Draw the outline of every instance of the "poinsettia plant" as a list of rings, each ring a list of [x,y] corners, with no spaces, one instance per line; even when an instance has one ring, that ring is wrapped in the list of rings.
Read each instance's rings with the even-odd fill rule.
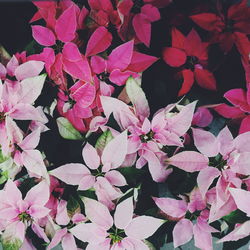
[[[29,23],[30,45],[10,56],[2,46],[0,50],[0,242],[3,249],[21,250],[34,249],[140,250],[181,248],[209,250],[213,249],[249,247],[250,231],[250,66],[250,8],[246,0],[215,1],[139,0],[103,1],[96,0],[80,1],[65,0],[61,1],[34,1],[35,10]]]

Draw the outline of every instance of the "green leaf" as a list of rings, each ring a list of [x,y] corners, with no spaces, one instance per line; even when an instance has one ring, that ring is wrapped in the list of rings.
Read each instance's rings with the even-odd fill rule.
[[[19,233],[16,228],[17,222],[12,223],[14,224],[9,224],[6,228],[2,235],[1,236],[1,242],[4,250],[19,250],[23,243],[21,239],[18,234]]]
[[[82,201],[84,197],[90,198],[92,199],[96,199],[97,201],[97,197],[94,189],[92,187],[91,189],[84,191],[78,191],[79,197],[80,195],[80,197]]]
[[[149,115],[150,112],[148,102],[145,94],[139,83],[132,77],[129,77],[126,83],[126,91],[130,100],[135,108],[137,108],[137,106],[140,106],[140,113],[146,116]]]
[[[22,241],[18,239],[13,239],[8,241],[4,240],[2,242],[3,250],[19,250],[22,245]]]
[[[63,117],[60,117],[56,119],[60,135],[65,139],[74,140],[83,140],[84,138],[79,131],[76,130],[73,126],[67,119]]]
[[[80,205],[76,199],[72,196],[71,195],[67,203],[67,210],[69,217],[74,217],[72,216],[76,213],[81,213],[81,210]]]
[[[147,246],[149,249],[150,250],[156,250],[156,249],[153,245],[152,243],[147,240],[143,240],[143,241]]]
[[[137,182],[139,178],[140,179],[145,173],[145,170],[143,169],[138,169],[134,167],[130,166],[132,167],[124,167],[116,169],[118,171],[124,176],[130,186],[132,185],[132,186],[136,185],[136,180]]]
[[[2,154],[2,150],[0,148],[0,163],[2,163],[6,161],[9,157],[5,156]]]
[[[107,144],[114,138],[110,130],[106,130],[106,131],[102,133],[102,134],[97,140],[96,144],[95,145],[96,150],[97,148],[98,153],[100,153],[101,154]]]
[[[7,181],[8,179],[8,172],[7,171],[3,171],[2,173],[1,171],[0,184],[0,185]]]
[[[43,48],[44,47],[39,44],[34,40],[32,40],[24,49],[25,52],[26,50],[27,55],[37,54],[42,52]]]
[[[249,219],[244,212],[243,212],[239,210],[235,210],[233,211],[229,214],[223,217],[223,219],[227,222],[231,224],[242,223],[248,220]]]

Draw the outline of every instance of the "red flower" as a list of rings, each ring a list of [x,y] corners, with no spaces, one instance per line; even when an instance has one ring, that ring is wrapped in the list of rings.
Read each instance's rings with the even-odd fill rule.
[[[222,49],[227,53],[232,47],[234,43],[236,45],[245,62],[249,60],[250,44],[247,35],[250,34],[250,9],[247,5],[247,0],[243,0],[239,3],[231,6],[226,13],[219,12],[219,14],[217,15],[213,13],[203,13],[191,16],[190,18],[197,24],[204,29],[213,32],[213,41],[219,42]]]
[[[163,60],[169,65],[173,67],[181,67],[181,73],[184,80],[181,89],[178,94],[180,96],[186,94],[191,88],[195,79],[201,87],[212,90],[216,90],[216,81],[212,73],[205,68],[207,63],[208,56],[207,55],[207,48],[208,44],[202,42],[197,32],[193,28],[186,38],[178,29],[174,28],[172,30],[172,47],[165,47],[163,51]]]
[[[140,42],[145,44],[148,48],[150,46],[151,34],[151,23],[160,20],[160,13],[157,7],[154,6],[154,5],[162,7],[168,5],[170,1],[168,0],[162,1],[154,1],[156,0],[149,1],[145,1],[144,5],[143,1],[121,0],[117,6],[118,12],[120,16],[122,21],[119,27],[118,32],[120,36],[123,40],[130,40],[134,38],[136,39],[136,42]]]

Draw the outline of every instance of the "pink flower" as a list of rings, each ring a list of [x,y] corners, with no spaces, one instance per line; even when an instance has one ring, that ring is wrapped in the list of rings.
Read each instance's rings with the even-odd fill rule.
[[[163,220],[148,216],[138,216],[133,218],[133,198],[131,197],[117,204],[113,219],[107,207],[97,201],[90,199],[84,198],[85,211],[87,217],[92,223],[81,223],[69,230],[74,236],[82,241],[89,243],[87,249],[136,249],[148,249],[147,245],[142,241],[152,235],[165,221]]]
[[[216,242],[219,243],[220,243],[228,241],[238,241],[238,240],[246,237],[250,235],[250,222],[249,220],[240,225],[236,226],[234,230],[218,241]]]
[[[60,17],[56,18],[56,11],[56,7],[57,3],[53,3],[49,5],[45,6],[40,6],[37,15],[41,14],[36,20],[44,18],[47,23],[48,27],[44,27],[39,25],[32,25],[32,33],[35,40],[40,44],[46,46],[51,46],[55,44],[57,39],[65,43],[71,41],[75,38],[76,34],[77,24],[77,14],[79,14],[79,8],[77,5],[70,1],[70,5],[66,6],[61,3],[58,4],[58,13],[60,10]],[[37,5],[39,8],[39,3]],[[47,12],[47,15],[44,14]],[[35,21],[33,17],[33,21]]]
[[[87,219],[83,214],[75,213],[70,219],[67,212],[67,202],[64,200],[60,200],[60,203],[58,204],[56,217],[55,220],[57,224],[55,224],[52,220],[47,222],[46,227],[49,223],[49,226],[53,228],[52,231],[56,230],[55,231],[51,241],[47,248],[49,250],[53,248],[59,244],[61,241],[62,248],[65,250],[69,249],[76,250],[78,249],[74,237],[69,230],[69,228],[72,228],[72,224],[74,225],[76,224],[85,222]],[[63,226],[58,228],[58,224],[59,225]]]
[[[190,200],[189,202],[182,200],[178,200],[171,198],[153,198],[156,204],[169,220],[177,221],[177,222],[173,230],[173,239],[175,248],[186,243],[191,240],[194,235],[195,246],[199,248],[207,250],[212,249],[212,239],[211,232],[217,232],[217,230],[211,227],[207,222],[208,218],[209,212],[206,208],[206,202],[201,196],[199,189],[195,188],[188,196]],[[191,221],[194,216],[198,218],[194,226]],[[198,217],[193,214],[195,211],[200,211],[200,215]],[[191,214],[192,213],[191,217],[187,214],[188,210]]]
[[[13,157],[15,163],[19,166],[25,166],[28,172],[30,177],[43,177],[49,181],[49,177],[48,176],[46,167],[43,161],[43,158],[41,152],[35,149],[37,146],[40,140],[40,134],[41,132],[40,127],[32,132],[23,139],[21,132],[19,132],[19,138],[16,136],[13,141],[14,146]],[[17,131],[18,131],[16,127],[15,135],[18,135]]]
[[[24,199],[22,199],[22,194],[17,187],[13,181],[9,180],[8,181],[5,186],[4,190],[1,191],[0,194],[2,202],[0,206],[0,218],[5,220],[5,230],[2,236],[3,244],[16,244],[20,247],[24,240],[25,232],[27,227],[31,225],[35,228],[40,228],[38,224],[38,220],[48,215],[49,209],[43,206],[48,202],[49,196],[49,188],[48,184],[44,180],[29,190]]]
[[[8,63],[7,63],[6,67],[4,66],[0,63],[0,78],[1,80],[5,80],[7,75],[11,77],[15,77],[18,81],[21,81],[27,78],[38,76],[41,71],[43,70],[44,64],[43,62],[36,60],[31,60],[23,63],[19,65],[19,61],[17,59],[15,55],[14,54]]]
[[[32,34],[35,40],[40,44],[44,46],[54,46],[54,50],[57,52],[56,55],[52,48],[45,48],[42,53],[29,57],[35,60],[41,60],[45,62],[45,66],[48,74],[57,84],[63,88],[65,88],[66,81],[65,76],[65,71],[73,77],[90,83],[92,80],[90,68],[87,59],[79,51],[77,46],[78,40],[77,30],[82,28],[84,20],[88,12],[85,7],[81,9],[72,1],[67,1],[67,3],[63,1],[64,2],[50,4],[46,3],[43,4],[35,3],[39,9],[32,21],[38,20],[42,18],[47,22],[47,27],[36,25],[32,25]],[[100,49],[96,51],[101,52]]]
[[[123,186],[127,184],[126,180],[120,172],[115,169],[121,166],[126,156],[127,152],[127,131],[125,131],[118,135],[107,144],[104,149],[100,157],[94,147],[87,143],[82,152],[83,158],[85,162],[88,167],[82,164],[78,163],[73,163],[64,165],[49,172],[54,176],[68,184],[73,185],[78,185],[78,190],[87,190],[93,187],[95,189],[98,199],[112,209],[113,205],[112,201],[120,197],[122,193],[116,186]]]
[[[126,84],[126,90],[133,105],[132,107],[115,98],[104,96],[100,97],[102,105],[107,121],[111,114],[113,114],[114,118],[122,130],[127,129],[130,133],[128,140],[128,154],[139,154],[139,158],[136,163],[136,167],[139,168],[143,167],[148,162],[150,172],[154,181],[160,182],[164,181],[171,172],[171,170],[166,170],[166,165],[163,164],[163,158],[165,157],[165,153],[161,150],[163,146],[184,146],[180,137],[185,135],[191,124],[195,106],[195,102],[180,108],[180,113],[171,113],[172,110],[175,105],[171,105],[157,112],[153,117],[151,123],[148,119],[150,111],[146,97],[143,91],[136,81],[130,77]],[[203,160],[203,165],[208,163],[206,157],[200,156]]]
[[[15,141],[16,138],[19,143],[20,141],[15,137],[22,137],[20,130],[17,126],[13,119],[20,120],[34,120],[43,123],[48,121],[37,107],[31,106],[41,93],[45,79],[46,75],[43,75],[25,79],[20,82],[17,81],[13,82],[6,79],[3,85],[0,80],[0,98],[1,96],[0,105],[0,135],[1,133],[0,142],[2,149],[3,153],[6,154],[10,151],[9,142]]]
[[[215,157],[213,165],[205,169],[201,170],[197,178],[197,182],[203,197],[204,197],[215,178],[219,177],[215,187],[216,196],[210,201],[211,205],[211,210],[209,220],[211,222],[216,220],[226,215],[237,208],[237,203],[234,195],[230,192],[231,188],[241,188],[242,181],[239,177],[239,175],[249,175],[249,154],[248,145],[250,141],[249,132],[240,135],[234,138],[226,126],[216,137],[208,131],[204,131],[200,129],[193,129],[194,143],[198,150],[203,154],[209,157]]]

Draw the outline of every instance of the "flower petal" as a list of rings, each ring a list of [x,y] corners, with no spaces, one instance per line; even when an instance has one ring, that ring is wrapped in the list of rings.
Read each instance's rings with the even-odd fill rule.
[[[133,204],[133,197],[130,197],[125,200],[119,203],[116,207],[116,209],[114,215],[114,223],[117,228],[121,229],[125,229],[130,222],[131,222],[133,215],[133,209],[134,211]]]
[[[86,55],[87,57],[98,54],[98,53],[102,52],[107,49],[110,45],[112,40],[112,35],[105,27],[101,26],[97,28],[91,36],[88,41],[86,51]]]
[[[84,147],[82,151],[82,156],[87,166],[91,169],[97,169],[100,165],[100,158],[96,150],[93,146],[88,143],[84,146]]]
[[[148,238],[148,237],[152,236],[159,227],[165,222],[164,220],[148,216],[143,216],[145,215],[141,216],[140,216],[133,219],[125,229],[125,231],[126,235],[132,238],[139,239],[139,240]]]
[[[38,76],[41,71],[43,70],[44,66],[44,62],[38,61],[30,60],[18,66],[15,70],[15,75],[18,81],[21,81],[27,78]],[[37,83],[36,82],[36,78],[34,78],[33,81],[33,85],[39,84]],[[41,88],[39,88],[41,86],[37,86],[38,88],[37,93],[38,92],[41,92]],[[39,77],[42,78],[44,78],[45,81],[46,75],[43,75]],[[32,91],[30,94],[33,95]],[[34,89],[33,91],[35,91]]]
[[[103,153],[101,159],[104,166],[105,164],[106,163],[111,163],[111,167],[113,168],[117,168],[121,165],[125,158],[127,153],[127,131],[125,131],[118,135],[107,144],[103,151]]]
[[[216,86],[216,80],[213,74],[209,71],[205,69],[195,68],[194,75],[196,80],[198,84],[199,85],[203,88],[210,90],[214,90],[215,91],[217,87]]]
[[[41,182],[30,189],[26,195],[24,200],[30,204],[34,204],[36,205],[43,206],[48,202],[50,194],[48,183],[45,182],[47,181],[41,181]]]
[[[238,226],[231,232],[217,242],[217,243],[221,243],[227,241],[238,241],[238,240],[246,237],[250,235],[250,222],[249,220]]]
[[[47,170],[45,165],[40,151],[36,150],[26,150],[22,152],[22,160],[23,164],[29,172],[30,172],[41,177],[42,176],[46,178]]]
[[[88,219],[90,219],[91,222],[95,223],[103,228],[107,230],[108,229],[112,227],[113,223],[113,219],[107,207],[101,203],[95,200],[87,198],[84,198],[83,200],[85,208],[85,213]]]
[[[163,49],[163,59],[166,63],[172,67],[179,67],[185,63],[187,58],[185,52],[179,49],[171,47],[167,47]]]
[[[132,22],[133,26],[134,29],[137,37],[139,41],[140,41],[146,45],[148,47],[150,46],[151,34],[151,23],[148,19],[147,16],[142,13],[140,13],[135,15]]]
[[[159,198],[153,197],[153,199],[157,206],[166,214],[172,217],[173,217],[173,219],[177,218],[181,218],[186,214],[187,210],[187,204],[186,202],[182,200],[178,200],[171,198]]]
[[[173,237],[174,247],[177,248],[177,247],[186,243],[191,240],[191,239],[193,235],[193,225],[191,221],[187,219],[182,219],[176,224],[173,230]]]
[[[77,23],[76,20],[76,13],[74,5],[72,3],[71,7],[70,7],[63,12],[59,17],[56,22],[55,29],[58,39],[66,43],[72,41],[75,37]]]
[[[211,167],[207,167],[209,168],[202,169],[199,173],[197,179],[197,183],[202,196],[204,198],[210,186],[214,180],[214,179],[220,175],[220,171],[218,169]]]
[[[233,197],[237,206],[237,208],[246,213],[249,218],[250,216],[250,191],[248,191],[241,189],[233,188],[229,188],[229,191]]]
[[[51,171],[50,170],[50,174],[56,177],[66,183],[70,185],[79,185],[80,182],[83,177],[90,174],[90,172],[87,167],[82,164],[78,163],[69,163],[71,164],[66,164],[55,169]]]
[[[103,242],[107,236],[108,235],[105,229],[93,223],[79,223],[79,224],[69,230],[76,238],[84,242],[95,243],[97,244]]]
[[[217,155],[219,152],[219,147],[218,142],[215,136],[211,133],[205,130],[192,128],[194,143],[197,149],[203,154],[209,157],[213,157]]]
[[[192,172],[199,171],[203,169],[208,167],[208,164],[209,162],[207,157],[197,152],[193,151],[184,151],[182,152],[177,154],[173,156],[167,160],[168,164],[174,165],[175,166],[187,172]]]
[[[133,50],[134,44],[134,40],[127,42],[119,46],[112,51],[108,58],[108,72],[110,72],[113,70],[118,69],[123,70],[127,68],[131,61]],[[119,60],[116,59],[119,58]]]
[[[48,28],[38,25],[33,25],[32,28],[32,35],[35,40],[40,44],[44,46],[51,46],[55,44],[56,40],[54,33]]]

